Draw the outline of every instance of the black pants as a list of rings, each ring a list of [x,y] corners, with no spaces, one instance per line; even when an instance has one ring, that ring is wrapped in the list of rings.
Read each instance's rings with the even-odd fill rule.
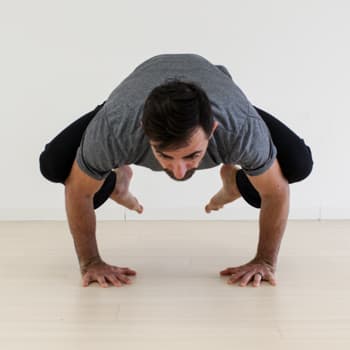
[[[74,122],[65,129],[50,142],[46,145],[44,150],[40,156],[40,170],[44,177],[53,182],[64,183],[69,174],[84,132],[91,120],[103,105],[98,106],[92,111],[86,114]],[[307,177],[311,172],[313,164],[310,148],[292,131],[286,126],[271,115],[260,109],[255,107],[255,108],[265,122],[270,131],[274,143],[277,149],[277,158],[281,167],[283,174],[289,183],[300,181]],[[243,170],[239,170],[236,177],[237,185],[242,197],[251,205],[257,208],[261,207],[261,200],[258,193],[249,181]],[[94,209],[98,208],[108,199],[114,188],[116,181],[116,175],[114,171],[111,171],[101,188],[94,196]]]
[[[50,142],[46,145],[44,151],[41,153],[39,161],[40,165],[40,170],[43,176],[50,181],[63,184],[69,175],[76,156],[76,153],[85,130],[92,119],[103,105],[102,103],[92,111],[79,118],[71,124],[60,133]],[[94,196],[93,200],[94,208],[96,209],[102,205],[109,197],[115,187],[116,179],[116,175],[114,171],[111,171],[104,182],[102,186]]]
[[[270,132],[273,142],[277,149],[277,158],[284,176],[287,179],[288,183],[294,183],[303,180],[311,173],[313,165],[312,154],[310,148],[305,144],[304,140],[300,138],[284,124],[268,113],[256,107],[254,107],[266,124]],[[239,170],[236,176],[236,180],[238,188],[242,196],[252,207],[261,208],[261,200],[260,196],[248,179],[243,170]]]

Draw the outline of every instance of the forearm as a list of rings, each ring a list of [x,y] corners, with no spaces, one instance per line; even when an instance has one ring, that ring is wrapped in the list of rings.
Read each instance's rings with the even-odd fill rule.
[[[81,271],[84,272],[87,265],[88,265],[92,262],[101,260],[98,250],[96,238],[96,219],[93,204],[92,197],[83,197],[66,188],[65,194],[66,204],[66,209],[69,226],[73,237],[74,243],[80,266]]]
[[[265,261],[275,267],[277,263],[278,254],[287,222],[289,209],[289,189],[287,186],[286,190],[278,195],[262,198],[262,202],[259,221],[259,228],[260,232],[259,236],[259,240],[256,257]]]

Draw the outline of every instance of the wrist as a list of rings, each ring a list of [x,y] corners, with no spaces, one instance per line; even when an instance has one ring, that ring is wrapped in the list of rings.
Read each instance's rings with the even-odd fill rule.
[[[277,264],[277,256],[274,256],[257,253],[253,260],[257,262],[262,262],[266,264],[267,264],[274,269],[276,268]]]
[[[277,265],[277,262],[279,250],[279,244],[270,245],[265,243],[263,242],[265,241],[260,241],[257,248],[257,252],[255,258],[263,261],[274,267],[275,266]]]
[[[102,260],[100,256],[98,255],[87,259],[83,259],[79,260],[80,269],[82,274],[86,273],[87,269],[91,266],[99,263],[103,261]]]

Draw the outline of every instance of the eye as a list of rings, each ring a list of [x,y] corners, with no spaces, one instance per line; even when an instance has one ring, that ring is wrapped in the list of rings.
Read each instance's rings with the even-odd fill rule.
[[[201,155],[197,153],[197,154],[192,155],[187,157],[184,158],[187,159],[193,160],[199,157]]]
[[[157,154],[162,158],[167,159],[171,159],[171,157],[167,155],[160,153]]]

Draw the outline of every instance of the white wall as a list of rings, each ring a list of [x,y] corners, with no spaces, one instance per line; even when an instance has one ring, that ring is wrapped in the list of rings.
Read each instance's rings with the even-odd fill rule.
[[[204,56],[214,63],[226,65],[236,81],[252,102],[274,114],[301,135],[312,148],[315,163],[313,175],[304,182],[292,186],[291,218],[350,218],[348,176],[350,172],[349,157],[349,114],[348,110],[350,46],[349,1],[284,0],[170,1],[163,0],[131,1],[46,0],[0,1],[1,63],[0,67],[1,125],[0,149],[1,155],[1,174],[0,219],[61,219],[65,217],[62,186],[47,182],[39,173],[38,156],[44,145],[69,123],[102,102],[121,80],[143,60],[160,53],[194,52]],[[206,215],[202,210],[207,201],[219,188],[218,168],[200,172],[187,183],[175,183],[164,174],[154,173],[147,169],[134,167],[133,191],[145,206],[144,216],[137,216],[111,203],[98,210],[98,218],[122,219],[126,218],[161,219],[217,219],[256,218],[259,211],[249,208],[242,200],[217,213]]]

